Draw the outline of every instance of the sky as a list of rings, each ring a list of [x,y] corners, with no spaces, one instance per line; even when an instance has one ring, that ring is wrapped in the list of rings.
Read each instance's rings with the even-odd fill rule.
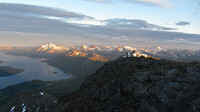
[[[155,46],[159,45],[171,47],[188,48],[200,48],[200,0],[0,0],[0,46],[35,46],[51,42],[59,44],[71,44],[78,45],[83,44],[114,45],[128,45],[141,47],[144,46]]]

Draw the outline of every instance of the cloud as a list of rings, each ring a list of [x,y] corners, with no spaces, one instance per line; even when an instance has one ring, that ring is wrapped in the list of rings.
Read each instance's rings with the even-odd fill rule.
[[[124,41],[130,41],[130,38],[126,36],[121,36],[117,37],[112,37],[111,40],[115,40]]]
[[[175,25],[182,26],[186,26],[192,24],[189,22],[184,21],[180,21],[174,24],[177,24]]]
[[[137,3],[145,5],[154,6],[162,8],[170,8],[171,6],[171,4],[170,3],[163,0],[127,0],[134,3]]]
[[[170,32],[175,29],[161,26],[149,23],[143,20],[129,19],[119,19],[121,18],[114,19],[110,19],[102,21],[99,21],[94,18],[84,15],[72,12],[65,11],[60,9],[50,8],[47,10],[40,10],[47,7],[24,5],[23,4],[24,9],[21,13],[18,7],[23,5],[18,4],[19,6],[11,4],[10,8],[8,7],[8,3],[6,8],[0,7],[0,32],[1,30],[0,37],[1,43],[10,43],[10,40],[20,40],[15,42],[19,44],[27,43],[28,44],[35,42],[34,44],[40,44],[37,42],[52,42],[56,41],[63,42],[67,43],[72,42],[72,44],[85,42],[86,43],[100,44],[121,45],[125,45],[146,46],[161,44],[164,45],[164,44],[168,45],[177,44],[172,42],[168,42],[167,40],[174,40],[177,38],[188,40],[192,42],[200,42],[200,35],[180,33],[178,32]],[[73,21],[66,21],[69,20],[74,20],[72,19],[83,21],[78,23]],[[188,43],[188,46],[196,46],[195,45]],[[54,10],[54,12],[48,12],[48,10]],[[20,32],[17,35],[12,32]],[[26,7],[30,6],[30,10]],[[86,23],[90,20],[90,24]],[[43,36],[48,35],[49,36]]]
[[[7,3],[0,3],[0,12],[3,13],[18,14],[18,15],[22,14],[28,16],[49,16],[54,17],[71,18],[92,18],[90,17],[85,15],[72,12],[63,10],[62,9],[46,7],[41,6],[29,5],[23,4]]]
[[[161,26],[148,23],[147,21],[134,19],[123,19],[117,18],[115,19],[109,19],[104,21],[107,22],[107,27],[111,27],[125,29],[142,29],[157,30],[175,30],[177,29],[164,27]]]
[[[171,4],[170,3],[165,1],[166,0],[122,0],[120,1],[125,1],[133,3],[141,4],[142,5],[153,6],[163,8],[167,8],[171,7]],[[112,1],[109,0],[84,0],[87,1],[99,3],[108,3]]]
[[[101,4],[107,3],[111,3],[111,0],[82,0],[85,1],[98,3],[103,3]]]
[[[48,33],[60,33],[62,34],[66,32],[66,30],[69,31],[69,34],[77,30],[80,32],[83,30],[92,28],[103,29],[106,31],[106,29],[138,29],[159,30],[175,30],[173,29],[160,26],[148,23],[147,22],[142,20],[126,19],[110,19],[102,21],[95,20],[94,18],[85,15],[67,11],[60,9],[51,8],[47,7],[37,6],[21,4],[6,4],[2,3],[4,4],[0,4],[0,30],[5,31],[11,31],[28,32],[43,33],[41,32]],[[94,26],[92,25],[97,25],[98,27]],[[90,30],[93,31],[93,29]]]
[[[188,46],[187,45],[196,46],[196,48],[200,48],[198,46],[200,43],[200,41],[191,41],[189,38],[188,40],[186,39],[180,38],[176,38],[172,40],[168,40],[169,43],[173,43],[173,44],[185,47],[184,45]],[[191,48],[189,46],[188,47]]]
[[[87,1],[99,3],[107,3],[111,1],[109,0],[85,0],[83,1]]]
[[[188,40],[181,38],[176,38],[172,40],[168,40],[168,42],[180,43],[184,43],[183,42],[185,43],[189,41]]]

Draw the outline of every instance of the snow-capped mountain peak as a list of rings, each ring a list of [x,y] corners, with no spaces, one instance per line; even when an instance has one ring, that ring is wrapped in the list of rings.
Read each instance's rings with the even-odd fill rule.
[[[150,50],[159,51],[163,51],[167,49],[161,46],[155,46],[150,49]]]
[[[159,46],[155,47],[159,50],[162,50],[163,48]]]
[[[73,56],[84,57],[88,55],[88,54],[79,50],[71,50],[64,55],[69,56]]]
[[[57,45],[50,43],[43,45],[39,48],[42,48],[43,50],[52,49],[60,49],[61,47]]]
[[[137,51],[138,50],[134,50],[129,52],[125,55],[123,56],[126,57],[146,57],[144,58],[151,57],[145,54],[143,54]]]
[[[57,45],[55,44],[49,43],[44,45],[43,45],[38,48],[37,51],[38,52],[47,52],[49,53],[62,52],[70,50],[64,46]]]
[[[92,45],[88,47],[88,51],[89,49],[91,51],[100,49],[100,48],[94,45]]]
[[[85,50],[85,52],[88,48],[88,46],[86,45],[82,45],[80,48],[80,50]]]
[[[137,49],[130,46],[116,46],[116,50],[122,52],[120,51],[125,51],[123,50],[128,51],[132,51]]]
[[[132,51],[137,49],[130,46],[124,46],[124,47],[125,50],[129,50]]]

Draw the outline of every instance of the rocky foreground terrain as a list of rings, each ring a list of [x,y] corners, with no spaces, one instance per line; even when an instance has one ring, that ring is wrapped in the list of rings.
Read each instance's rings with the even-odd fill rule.
[[[0,112],[56,112],[57,108],[56,107],[56,98],[44,92],[40,91],[26,91],[28,92],[23,92],[20,94],[15,98],[5,105],[0,109]]]
[[[84,82],[78,91],[72,94],[64,96],[59,100],[58,107],[62,112],[200,112],[200,65],[197,63],[182,63],[156,59],[140,57],[133,57],[134,53],[133,55],[125,56],[118,59],[112,62],[109,62],[100,68]]]
[[[49,96],[45,93],[38,92],[36,93],[32,92],[27,95],[20,95],[16,98],[0,109],[0,110],[7,112],[7,111],[16,112],[20,111],[27,112],[33,110],[39,112],[58,112],[56,111],[63,112],[200,112],[200,64],[195,62],[189,63],[174,62],[150,57],[150,56],[142,54],[136,51],[132,51],[114,61],[105,63],[101,68],[97,69],[95,73],[88,77],[85,81],[81,86],[79,90],[75,92],[62,97],[55,104],[55,99]],[[38,97],[33,97],[35,93]]]

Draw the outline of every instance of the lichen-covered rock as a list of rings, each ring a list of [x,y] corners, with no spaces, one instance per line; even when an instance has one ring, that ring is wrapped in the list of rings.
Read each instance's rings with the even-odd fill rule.
[[[124,58],[120,58],[112,62],[107,62],[104,66],[100,68],[84,82],[78,91],[72,94],[65,96],[61,98],[58,104],[58,108],[60,108],[60,111],[67,112],[200,112],[200,66],[196,63],[184,63],[174,62],[163,60],[158,60],[149,58],[139,57],[126,57]]]

